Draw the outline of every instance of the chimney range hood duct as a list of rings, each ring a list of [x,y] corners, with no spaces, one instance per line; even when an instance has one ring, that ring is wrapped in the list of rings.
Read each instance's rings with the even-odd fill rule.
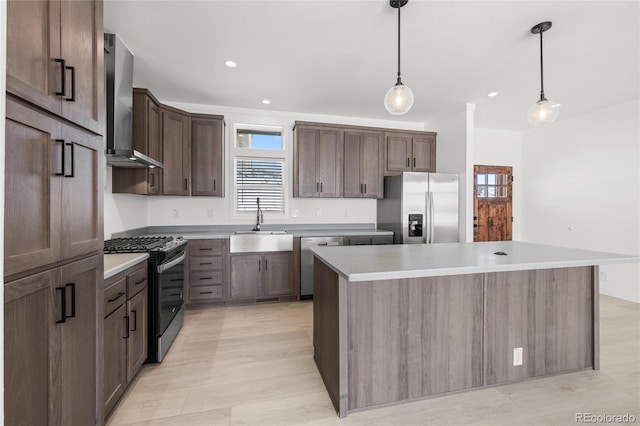
[[[133,55],[116,34],[104,33],[104,54],[107,109],[107,133],[106,154],[107,164],[116,167],[153,167],[164,168],[163,164],[138,151],[133,149],[132,134],[133,75]]]

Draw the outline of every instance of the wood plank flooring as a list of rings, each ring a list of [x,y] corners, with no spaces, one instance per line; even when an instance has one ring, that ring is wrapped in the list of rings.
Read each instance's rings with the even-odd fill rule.
[[[388,407],[350,415],[342,420],[337,417],[312,358],[312,303],[304,302],[216,308],[187,311],[183,328],[162,364],[145,366],[108,421],[107,426],[133,425],[137,426],[274,425],[541,425],[576,425],[576,413],[607,414],[632,414],[640,424],[640,305],[601,295],[600,304],[601,338],[601,371],[589,370]]]

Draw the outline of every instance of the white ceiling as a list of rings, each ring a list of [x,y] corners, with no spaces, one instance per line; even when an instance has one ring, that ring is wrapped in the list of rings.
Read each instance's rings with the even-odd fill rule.
[[[544,34],[545,91],[548,98],[561,103],[561,119],[640,97],[640,1],[441,1],[411,0],[402,10],[402,81],[416,93],[413,109],[404,116],[389,116],[382,103],[385,92],[396,82],[397,10],[390,7],[388,0],[366,1],[138,1],[106,0],[104,8],[105,29],[117,33],[135,54],[135,86],[148,88],[163,101],[169,101],[369,118],[429,122],[463,110],[466,102],[476,103],[476,126],[515,130],[527,129],[526,110],[538,99],[540,87],[539,62],[539,36],[530,34],[530,27],[545,20],[553,21],[553,27]],[[239,64],[235,69],[226,68],[224,61],[231,58]],[[490,90],[500,92],[496,98],[485,97]],[[269,106],[261,105],[264,98],[272,100]]]

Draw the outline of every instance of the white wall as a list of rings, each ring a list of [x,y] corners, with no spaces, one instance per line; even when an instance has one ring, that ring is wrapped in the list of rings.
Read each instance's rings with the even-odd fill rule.
[[[514,181],[512,187],[513,196],[512,203],[513,222],[512,225],[512,240],[521,240],[521,228],[522,224],[521,209],[521,201],[523,197],[522,190],[522,179],[521,160],[522,156],[521,145],[521,132],[494,129],[480,128],[475,128],[474,155],[474,164],[479,165],[512,166]]]
[[[239,215],[233,212],[232,206],[233,160],[231,147],[236,124],[245,124],[278,126],[284,129],[283,133],[286,163],[285,215],[265,213],[264,220],[265,224],[362,223],[376,223],[376,201],[368,199],[319,199],[293,198],[293,136],[292,129],[295,121],[307,121],[357,125],[414,130],[424,130],[424,123],[410,123],[387,120],[375,120],[359,118],[248,109],[161,101],[166,104],[193,113],[224,114],[226,125],[225,158],[225,197],[162,197],[116,194],[111,193],[111,169],[107,170],[105,190],[105,238],[110,238],[112,233],[144,226],[198,225],[255,224],[255,213]]]
[[[5,117],[6,95],[5,96],[6,83],[6,2],[0,1],[0,48],[0,83],[0,233],[4,242],[4,179],[5,173],[4,169],[5,163]],[[0,291],[0,424],[4,424],[4,291]],[[4,243],[0,247],[0,259],[4,259]],[[4,276],[3,266],[5,262],[0,262],[0,276]]]
[[[522,240],[563,246],[636,255],[640,254],[640,100],[635,100],[576,117],[558,121],[549,127],[530,130],[522,133],[522,223]],[[640,302],[640,264],[601,266],[601,293]]]
[[[452,173],[459,174],[460,183],[459,204],[459,242],[466,242],[473,241],[473,224],[471,219],[473,215],[473,157],[474,135],[474,118],[475,104],[467,104],[459,112],[441,121],[427,123],[429,129],[437,132],[436,157],[436,171],[440,173]]]

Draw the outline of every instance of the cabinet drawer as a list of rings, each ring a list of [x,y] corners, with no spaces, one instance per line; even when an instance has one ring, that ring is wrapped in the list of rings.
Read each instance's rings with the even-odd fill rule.
[[[103,316],[106,317],[117,309],[117,308],[125,303],[127,299],[126,293],[127,289],[127,278],[123,277],[110,286],[104,290],[104,309]]]
[[[222,285],[222,271],[195,271],[190,273],[189,284],[193,286],[216,285],[214,284]]]
[[[189,240],[189,250],[190,256],[205,256],[222,255],[224,250],[224,241],[220,240]]]
[[[148,270],[147,269],[147,262],[144,262],[142,265],[127,276],[127,298],[130,298],[142,290],[147,287]]]
[[[190,301],[203,301],[213,299],[221,299],[223,296],[223,289],[222,285],[213,285],[209,286],[190,287],[189,292],[189,297]]]
[[[369,236],[351,236],[349,239],[349,244],[347,244],[353,246],[356,245],[371,245],[371,237]]]
[[[209,256],[207,257],[190,257],[190,270],[198,271],[209,270],[222,270],[222,256]]]
[[[373,236],[371,237],[371,241],[372,245],[388,245],[393,244],[393,236],[391,235],[386,235],[384,236]]]

